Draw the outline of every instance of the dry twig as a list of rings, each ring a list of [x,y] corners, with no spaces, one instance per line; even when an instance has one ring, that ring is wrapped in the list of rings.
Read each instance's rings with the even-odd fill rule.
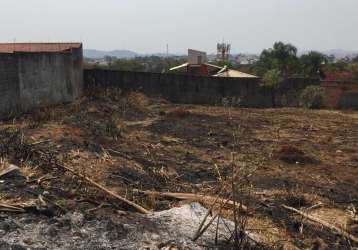
[[[185,193],[174,193],[164,192],[146,191],[136,190],[137,192],[142,193],[148,195],[155,195],[163,197],[172,198],[182,200],[191,200],[207,202],[214,204],[217,202],[217,203],[222,204],[226,204],[225,207],[230,207],[234,206],[234,201],[226,199],[218,198],[212,196],[208,196],[199,194]],[[237,203],[236,202],[236,206],[241,207],[242,211],[247,212],[247,207],[244,205]]]
[[[294,212],[302,216],[307,219],[320,224],[324,226],[328,229],[335,231],[338,234],[356,243],[358,243],[358,238],[349,233],[343,229],[337,227],[325,221],[310,215],[306,213],[296,209],[295,208],[284,205],[281,206],[287,210]]]
[[[69,172],[70,172],[80,178],[85,180],[85,181],[103,191],[109,195],[120,201],[125,203],[134,208],[139,212],[144,214],[148,214],[149,212],[148,210],[137,204],[109,190],[103,186],[87,177],[83,175],[78,173],[72,169],[62,165],[56,165],[58,166]]]

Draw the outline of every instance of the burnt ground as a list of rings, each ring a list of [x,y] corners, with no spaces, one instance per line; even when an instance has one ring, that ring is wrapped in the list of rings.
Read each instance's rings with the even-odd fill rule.
[[[240,171],[251,172],[247,179],[249,194],[245,192],[243,201],[249,206],[248,229],[258,232],[269,247],[282,242],[291,242],[301,248],[310,247],[318,242],[330,249],[349,249],[350,243],[334,233],[282,209],[283,204],[302,209],[323,203],[318,207],[308,211],[313,215],[350,232],[358,238],[357,213],[355,209],[358,197],[358,113],[351,111],[308,110],[291,108],[277,109],[250,109],[169,104],[166,100],[148,98],[139,93],[124,94],[114,90],[104,92],[93,93],[73,104],[38,110],[32,113],[3,120],[0,125],[0,152],[2,169],[9,163],[19,166],[21,170],[19,174],[13,173],[0,178],[0,202],[27,207],[29,213],[51,216],[60,213],[79,211],[99,218],[110,216],[118,210],[131,210],[131,208],[112,199],[71,174],[62,170],[58,164],[67,166],[150,210],[159,211],[178,206],[177,200],[142,195],[134,190],[143,190],[215,194],[221,184],[230,178],[232,168],[231,153],[236,151],[235,166],[240,166]],[[38,210],[39,196],[47,201],[48,209]]]

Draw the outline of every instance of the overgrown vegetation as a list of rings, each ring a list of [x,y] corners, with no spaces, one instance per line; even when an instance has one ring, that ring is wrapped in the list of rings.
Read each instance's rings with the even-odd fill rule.
[[[323,100],[324,96],[324,88],[321,87],[316,85],[312,85],[307,87],[302,91],[302,92],[300,96],[300,105],[303,107],[313,109],[321,108]]]

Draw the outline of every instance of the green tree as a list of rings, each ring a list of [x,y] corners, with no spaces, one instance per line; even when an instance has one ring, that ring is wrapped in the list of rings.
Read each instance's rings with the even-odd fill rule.
[[[358,55],[355,55],[357,56],[353,58],[352,61],[354,63],[358,63]]]
[[[273,88],[277,88],[279,84],[283,79],[281,73],[281,71],[277,69],[273,69],[266,72],[263,77],[263,81],[265,84],[265,85]]]
[[[270,88],[271,89],[272,103],[275,108],[276,105],[276,98],[275,91],[279,86],[280,83],[283,79],[280,70],[276,69],[271,69],[264,74],[263,78],[264,84]]]
[[[328,61],[327,57],[323,54],[318,52],[312,51],[307,54],[301,56],[300,59],[301,64],[302,68],[302,72],[304,76],[309,76],[313,77],[317,76],[322,64],[326,64]]]
[[[257,74],[262,76],[268,71],[273,69],[277,69],[281,72],[284,77],[287,77],[296,74],[300,71],[300,65],[299,61],[297,57],[297,48],[290,44],[286,44],[282,42],[277,42],[272,46],[274,48],[266,49],[262,52],[258,61],[255,66],[256,70],[255,70]]]

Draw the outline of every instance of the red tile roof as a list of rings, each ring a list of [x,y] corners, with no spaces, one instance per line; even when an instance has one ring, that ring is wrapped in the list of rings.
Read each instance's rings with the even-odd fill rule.
[[[4,53],[25,52],[61,52],[76,48],[79,48],[83,45],[80,43],[0,43],[0,53]]]

